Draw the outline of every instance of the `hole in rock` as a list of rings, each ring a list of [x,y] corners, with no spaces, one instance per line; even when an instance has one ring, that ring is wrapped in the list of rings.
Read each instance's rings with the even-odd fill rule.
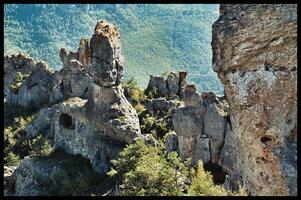
[[[222,166],[221,168],[220,166],[216,164],[211,162],[206,162],[208,163],[204,163],[204,168],[205,170],[210,172],[212,174],[213,178],[213,182],[216,184],[222,184],[226,181],[225,180],[227,174],[224,170],[223,172]]]
[[[64,113],[60,115],[59,120],[60,123],[64,128],[69,129],[74,129],[74,127],[72,121],[72,117]]]
[[[264,144],[273,140],[273,136],[266,135],[262,137],[260,138],[262,139],[260,139],[263,144],[264,142]]]

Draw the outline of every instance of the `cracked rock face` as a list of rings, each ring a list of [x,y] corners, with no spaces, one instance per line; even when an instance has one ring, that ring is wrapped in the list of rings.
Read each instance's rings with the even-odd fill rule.
[[[16,77],[17,72],[19,72],[25,75],[30,75],[32,71],[36,68],[36,61],[35,61],[27,55],[25,54],[18,54],[20,55],[5,56],[4,59],[4,96],[6,97],[12,95],[12,90],[8,87],[13,84],[14,84]]]
[[[184,95],[184,91],[186,86],[186,78],[187,72],[180,72],[177,74],[173,72],[171,72],[166,76],[168,77],[161,77],[150,75],[150,79],[147,87],[145,91],[146,93],[153,92],[157,93],[158,98],[159,97],[165,97],[171,100],[179,97],[182,99]]]
[[[94,81],[101,86],[105,86],[106,87],[115,85],[119,85],[123,77],[124,59],[121,53],[120,36],[117,30],[113,25],[103,21],[101,21],[96,23],[95,31],[90,41],[91,62],[89,66],[90,73]]]
[[[184,159],[191,157],[193,162],[201,159],[204,163],[208,162],[217,163],[221,153],[221,149],[223,148],[226,126],[226,119],[224,111],[224,107],[219,101],[214,93],[203,93],[201,94],[197,93],[195,85],[186,85],[184,98],[185,106],[179,108],[175,110],[172,121],[174,129],[178,137],[178,149],[180,157]]]
[[[266,4],[254,5],[250,4],[244,5],[227,4],[220,7],[220,16],[213,26],[213,37],[212,41],[213,55],[213,67],[225,87],[225,93],[230,106],[230,114],[233,130],[232,139],[234,143],[230,145],[239,153],[233,165],[241,174],[245,185],[251,195],[296,195],[297,182],[296,177],[297,170],[295,159],[284,159],[284,157],[293,157],[297,155],[296,142],[297,132],[296,128],[297,106],[297,5],[289,4],[276,4],[270,5]]]
[[[20,105],[26,108],[39,108],[48,103],[50,94],[52,87],[52,75],[53,73],[45,62],[40,62],[35,65],[35,69],[30,73],[29,77],[25,79],[25,80],[17,91],[17,92],[13,94],[8,97],[7,102]]]
[[[91,80],[82,85],[86,87],[88,92],[86,100],[78,97],[71,98],[59,104],[54,117],[51,130],[54,130],[55,145],[58,147],[71,154],[79,154],[90,160],[94,169],[102,174],[109,170],[109,161],[117,158],[118,154],[126,144],[134,142],[134,139],[141,135],[138,116],[135,110],[127,100],[124,95],[123,89],[119,83],[121,78],[120,73],[112,77],[112,72],[118,68],[117,64],[122,57],[120,51],[119,35],[116,28],[105,22],[100,22],[96,24],[95,32],[90,41],[91,63],[87,65],[82,65],[79,61],[73,60],[69,61],[67,72],[64,75],[63,84],[64,88],[70,87],[69,91],[76,90],[76,83],[72,81],[72,76],[75,72],[76,77],[82,77],[91,78]],[[88,71],[89,76],[84,72]],[[109,66],[109,70],[107,71],[107,66]],[[77,90],[83,91],[81,88]],[[72,82],[65,82],[67,80]]]

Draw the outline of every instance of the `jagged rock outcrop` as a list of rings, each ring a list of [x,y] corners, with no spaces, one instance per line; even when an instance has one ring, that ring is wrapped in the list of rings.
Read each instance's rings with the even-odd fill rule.
[[[89,190],[96,186],[101,188],[97,190],[104,192],[111,187],[109,181],[102,176],[94,172],[92,167],[90,166],[89,161],[79,156],[74,156],[61,152],[57,152],[52,155],[47,157],[28,156],[23,159],[19,167],[14,172],[12,176],[15,178],[15,187],[13,192],[14,196],[34,196],[73,195],[90,196],[91,194]],[[85,187],[85,191],[83,191],[79,194],[76,192],[78,188],[74,188],[73,182],[78,182],[79,178],[83,185],[78,187]],[[101,183],[102,180],[109,182],[106,185]]]
[[[53,87],[47,88],[47,98],[44,99],[50,100],[49,107],[41,109],[37,118],[25,129],[28,138],[36,138],[41,131],[49,138],[54,140],[53,152],[59,149],[69,154],[76,155],[80,155],[90,161],[91,165],[95,171],[101,174],[108,172],[110,164],[110,160],[117,158],[120,152],[126,144],[134,142],[137,138],[141,138],[148,142],[158,142],[149,137],[142,137],[139,124],[139,120],[136,111],[125,98],[123,89],[120,83],[123,77],[123,71],[124,61],[120,51],[120,37],[118,31],[114,26],[103,21],[96,24],[95,32],[90,41],[90,47],[87,39],[82,39],[80,43],[80,47],[77,53],[66,53],[66,50],[62,49],[60,54],[64,66],[61,70],[47,74],[47,66],[45,63],[37,64],[35,71],[32,72],[29,78],[25,80],[21,87],[32,82],[38,84],[38,88],[46,90],[43,84],[48,84]],[[51,176],[51,169],[55,163],[46,166],[42,158],[33,158],[29,157],[24,159],[16,171],[17,179],[15,183],[16,195],[37,195],[41,190],[41,185],[34,180],[33,176],[38,176],[42,174],[43,178]],[[46,74],[38,74],[45,71]],[[44,97],[43,92],[40,96]]]
[[[180,72],[177,74],[173,72],[171,72],[165,77],[159,77],[151,75],[150,74],[150,79],[147,87],[145,91],[146,94],[150,92],[155,93],[155,97],[164,97],[170,99],[170,100],[179,98],[182,99],[184,95],[184,90],[186,86],[186,78],[187,72]]]
[[[101,21],[96,24],[95,31],[90,41],[91,64],[89,66],[89,72],[95,82],[99,85],[105,87],[116,85],[119,85],[121,80],[123,77],[124,59],[121,53],[120,36],[117,30],[113,25],[103,21]]]
[[[230,106],[230,113],[233,132],[231,137],[233,150],[228,149],[227,152],[239,152],[233,161],[233,167],[239,171],[242,176],[245,185],[251,195],[296,195],[297,187],[297,167],[296,160],[297,150],[296,146],[297,130],[297,24],[297,5],[291,4],[230,4],[220,6],[220,16],[213,26],[213,37],[212,41],[213,55],[213,67],[225,87],[225,93]]]
[[[109,160],[117,158],[118,154],[127,143],[132,143],[136,137],[141,135],[137,113],[124,96],[120,81],[122,77],[123,69],[122,57],[120,53],[120,44],[119,35],[116,28],[112,25],[102,21],[97,23],[94,34],[90,41],[91,63],[87,65],[89,76],[86,77],[92,77],[91,82],[87,82],[88,86],[88,96],[86,100],[77,97],[71,98],[61,103],[56,111],[52,125],[54,132],[55,145],[59,148],[71,154],[79,154],[90,160],[95,170],[101,173],[109,171]],[[69,65],[73,64],[85,68],[79,62],[70,60]]]
[[[53,73],[49,67],[45,62],[40,62],[36,64],[35,68],[29,76],[22,84],[15,95],[10,96],[11,98],[10,103],[15,104],[21,105],[22,107],[29,108],[40,108],[44,105],[47,105],[49,100],[50,95],[52,88],[52,75]]]
[[[178,147],[178,137],[176,133],[177,132],[171,131],[173,132],[169,132],[164,136],[165,148],[167,152],[177,151]]]
[[[10,86],[16,85],[15,84],[18,78],[20,79],[27,78],[31,73],[31,72],[35,70],[36,66],[36,61],[35,61],[26,54],[21,53],[17,55],[7,56],[4,57],[4,96],[5,102],[7,102],[11,101],[12,97],[10,97],[16,94],[18,89],[14,90],[15,89]],[[18,80],[21,84],[23,80]],[[18,77],[16,76],[21,75],[22,77]],[[19,89],[20,85],[18,85]]]
[[[157,98],[153,99],[146,101],[145,105],[146,109],[150,112],[167,112],[172,110],[176,108],[176,103],[175,103],[172,101],[167,100],[164,98]]]
[[[58,73],[55,78],[57,79],[56,84],[53,86],[49,101],[50,101],[51,106],[52,105],[61,101],[72,97],[76,97],[87,98],[89,85],[92,83],[92,78],[89,76],[87,66],[82,64],[77,60],[73,59],[68,62],[68,65],[64,65],[64,69],[63,67]]]
[[[184,91],[184,100],[185,106],[177,108],[173,115],[172,123],[175,131],[178,136],[178,150],[181,158],[186,158],[191,157],[193,162],[199,160],[203,160],[204,163],[208,162],[217,163],[224,143],[226,123],[226,114],[224,110],[224,106],[213,92],[204,92],[200,95],[196,90],[196,86],[193,84],[187,84]]]

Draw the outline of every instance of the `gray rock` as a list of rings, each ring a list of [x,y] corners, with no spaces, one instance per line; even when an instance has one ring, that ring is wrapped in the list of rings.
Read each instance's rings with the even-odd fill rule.
[[[181,158],[186,158],[190,157],[194,158],[195,150],[195,145],[197,136],[202,135],[203,123],[203,119],[197,115],[195,111],[196,109],[192,107],[179,107],[175,112],[172,119],[172,123],[175,131],[177,133],[178,137],[179,154]]]
[[[52,80],[51,82],[52,73],[50,70],[49,66],[44,62],[39,62],[38,64],[37,62],[35,69],[30,75],[23,83],[16,94],[15,94],[9,99],[7,99],[8,102],[13,104],[17,104],[22,106],[25,108],[34,108],[32,109],[40,108],[49,102],[49,98],[52,87]]]
[[[223,185],[224,188],[228,190],[234,191],[238,191],[243,185],[243,181],[241,176],[236,171],[232,170],[228,175],[226,175],[225,181]]]
[[[140,139],[142,139],[146,145],[147,144],[154,146],[157,146],[159,144],[157,140],[154,138],[152,134],[142,134],[142,135],[135,138],[134,141],[136,141]]]
[[[193,85],[187,85],[185,88],[184,98],[184,102],[186,106],[203,107],[203,103],[202,98],[200,94],[196,92],[196,87],[193,83]]]
[[[212,162],[217,162],[220,151],[221,148],[224,140],[224,134],[226,121],[224,117],[222,112],[219,111],[218,107],[214,104],[210,104],[205,114],[204,115],[204,134],[207,135],[210,139],[210,147]]]
[[[173,151],[177,151],[178,147],[178,137],[176,133],[177,132],[171,131],[173,132],[168,132],[164,137],[165,144],[165,148],[168,153]]]
[[[210,141],[208,137],[204,137],[200,135],[196,138],[195,159],[196,160],[202,160],[204,164],[205,163],[209,162],[211,159],[210,151],[210,147],[209,143]]]
[[[179,75],[175,73],[171,72],[167,77],[166,81],[167,85],[168,93],[171,94],[178,94],[179,91],[180,79]]]
[[[110,139],[122,142],[129,143],[133,142],[133,139],[141,134],[138,116],[135,110],[131,105],[126,99],[123,92],[121,85],[113,87],[102,87],[96,84],[92,84],[89,89],[89,94],[87,103],[84,108],[84,112],[91,124],[96,127],[105,131],[101,131],[101,135],[109,137]]]
[[[163,77],[158,77],[150,75],[150,79],[148,85],[146,89],[146,93],[150,92],[151,91],[156,90],[157,93],[159,97],[164,97],[168,95],[168,91],[165,78]]]
[[[183,72],[179,72],[180,81],[179,88],[180,86],[179,91],[179,93],[178,93],[180,97],[180,99],[183,99],[185,95],[185,89],[187,82],[186,80],[187,72],[181,71]]]
[[[6,98],[12,98],[9,96],[13,95],[13,91],[10,89],[10,85],[12,85],[15,83],[16,75],[19,72],[24,75],[30,75],[32,71],[34,71],[36,67],[36,61],[35,61],[27,55],[22,53],[21,53],[17,55],[5,56],[4,59],[4,97],[6,102]]]
[[[94,33],[90,41],[91,63],[89,66],[89,73],[92,77],[95,82],[101,86],[105,86],[106,87],[115,85],[119,85],[122,77],[123,77],[123,72],[124,60],[121,54],[120,37],[116,27],[106,22],[102,21],[97,23]]]
[[[25,130],[26,132],[26,137],[29,138],[34,138],[38,136],[38,135],[41,131],[45,131],[45,133],[43,132],[44,135],[48,135],[51,138],[55,137],[54,136],[53,130],[50,129],[53,119],[55,113],[58,108],[58,104],[53,106],[49,108],[42,108],[39,112],[38,117],[31,123],[27,126]]]
[[[234,163],[236,162],[237,156],[239,153],[235,147],[234,141],[237,141],[237,139],[232,129],[231,128],[229,123],[226,123],[226,127],[224,143],[223,148],[222,148],[218,163],[226,172],[230,173],[235,167]]]

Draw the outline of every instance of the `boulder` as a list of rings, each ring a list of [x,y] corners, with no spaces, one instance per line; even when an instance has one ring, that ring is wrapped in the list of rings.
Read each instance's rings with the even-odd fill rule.
[[[178,74],[171,72],[172,73],[168,74],[166,81],[167,85],[168,93],[171,94],[178,94],[179,90],[180,82],[180,78]]]
[[[165,144],[165,148],[168,153],[173,151],[177,151],[178,147],[178,137],[176,133],[177,132],[171,131],[173,132],[168,132],[164,137]]]
[[[146,91],[146,93],[154,91],[156,91],[156,92],[158,96],[156,97],[164,97],[168,95],[168,91],[166,81],[164,77],[158,77],[150,75],[150,79],[147,87],[145,91]]]

